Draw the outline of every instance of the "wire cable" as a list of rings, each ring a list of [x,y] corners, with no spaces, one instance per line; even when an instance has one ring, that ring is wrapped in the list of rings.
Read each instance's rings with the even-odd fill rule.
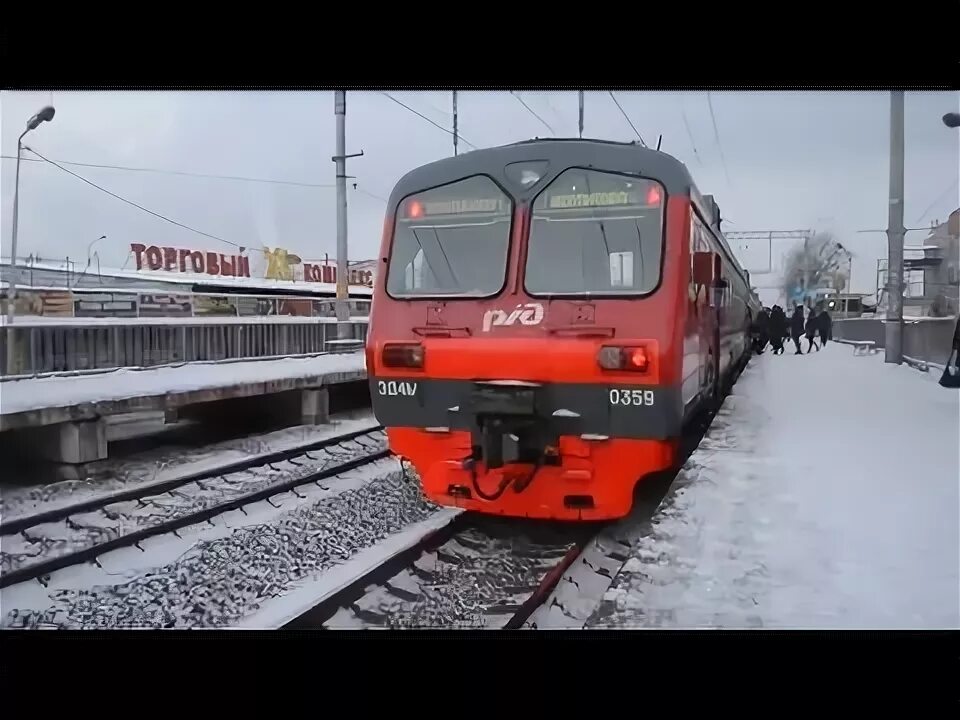
[[[703,163],[699,155],[685,109],[683,95],[681,94],[679,98],[683,122],[694,153],[695,158],[702,167]]]
[[[522,106],[551,132],[551,134],[556,135],[556,133],[552,127],[524,101],[521,97],[511,90],[510,93]]]
[[[145,167],[138,167],[68,161],[56,159],[55,162],[65,165],[90,168],[152,173],[170,175],[260,183],[286,185],[315,188],[323,188],[336,187],[331,183],[313,183],[240,176],[200,173]],[[33,158],[20,158],[29,162],[44,162]],[[15,160],[17,156],[3,155],[3,159]]]
[[[608,93],[623,116],[625,118],[644,147],[648,147],[632,121],[621,105],[614,95],[612,91],[608,91]]]
[[[397,104],[426,121],[435,127],[443,131],[452,136],[454,132],[440,125],[416,110],[402,102],[386,92],[382,92],[382,94]],[[478,147],[471,143],[458,132],[456,133],[458,139],[474,149]]]
[[[84,177],[47,158],[31,148],[24,146],[24,148],[36,155],[46,162],[56,167],[62,171],[107,194],[125,203],[164,221],[199,235],[239,248],[247,246],[238,244],[215,235],[210,234],[179,222],[149,209],[100,186]]]
[[[714,132],[722,164],[728,183],[732,186],[733,184],[730,177],[721,144],[718,128],[712,103],[711,95],[710,91],[707,91],[706,96]]]
[[[955,178],[949,187],[931,203],[915,222],[918,223],[922,221],[928,214],[932,210],[952,191],[956,188],[960,179]]]
[[[136,172],[142,172],[213,179],[294,186],[312,188],[333,188],[336,184],[328,183],[313,183],[252,177],[189,172],[155,168],[126,166],[97,163],[86,163],[53,159],[49,160],[63,165]],[[357,187],[355,191],[385,203],[388,202],[386,198]],[[47,161],[36,158],[21,157],[22,161],[42,163]],[[3,159],[15,160],[17,156],[1,155]]]

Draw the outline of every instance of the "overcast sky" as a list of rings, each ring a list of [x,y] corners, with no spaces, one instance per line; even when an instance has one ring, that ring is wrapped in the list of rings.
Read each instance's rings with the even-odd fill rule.
[[[57,117],[28,135],[24,143],[51,159],[206,174],[241,176],[326,185],[308,187],[70,166],[65,167],[114,193],[186,225],[251,249],[280,246],[311,260],[336,253],[333,92],[5,92],[0,95],[2,128],[2,256],[9,255],[16,140],[29,116],[52,101]],[[856,230],[886,228],[889,167],[889,92],[719,92],[710,93],[716,124],[715,132],[706,92],[619,92],[614,94],[646,142],[654,147],[662,132],[663,149],[688,165],[702,193],[714,193],[727,220],[725,230],[811,229],[832,231],[854,252],[853,287],[862,292],[874,291],[876,258],[887,255],[885,234],[856,234]],[[232,252],[230,246],[172,225],[125,204],[44,162],[22,163],[18,256],[86,259],[87,244],[105,234],[97,245],[103,266],[122,267],[133,242]],[[350,259],[373,258],[380,242],[385,201],[397,179],[412,167],[452,154],[452,137],[378,92],[352,92],[347,95],[347,152],[365,152],[347,165],[359,189],[348,191]],[[959,93],[906,93],[905,226],[925,226],[959,206],[960,133],[942,125],[941,115],[958,109]],[[481,148],[539,136],[577,136],[577,92],[524,92],[518,94],[550,129],[507,92],[460,92],[459,121],[462,138]],[[585,136],[627,141],[637,136],[608,93],[586,93]],[[398,92],[390,94],[445,128],[452,128],[450,92]],[[739,248],[742,263],[756,269],[767,264],[766,244]],[[784,243],[774,248],[775,262],[790,248]],[[908,242],[921,242],[925,232],[907,233]]]

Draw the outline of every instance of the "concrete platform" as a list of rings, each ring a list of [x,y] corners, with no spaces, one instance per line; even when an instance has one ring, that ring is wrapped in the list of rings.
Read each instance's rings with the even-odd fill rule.
[[[107,416],[133,412],[171,410],[186,406],[223,400],[268,395],[294,390],[322,388],[331,385],[361,381],[366,378],[365,361],[362,351],[348,354],[327,354],[306,358],[291,358],[219,363],[196,363],[138,370],[120,370],[91,375],[63,376],[0,382],[0,431],[96,420]]]

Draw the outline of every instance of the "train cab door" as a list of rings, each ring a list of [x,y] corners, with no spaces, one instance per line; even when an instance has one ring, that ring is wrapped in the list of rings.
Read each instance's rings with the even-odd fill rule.
[[[700,389],[704,397],[714,394],[717,384],[719,365],[719,319],[713,293],[715,262],[715,254],[710,251],[697,227],[697,250],[694,254],[694,279],[697,295],[699,335]]]
[[[714,365],[713,376],[717,381],[715,393],[719,392],[721,373],[725,372],[727,368],[723,360],[723,354],[728,352],[722,341],[727,320],[725,316],[723,299],[725,295],[725,281],[723,277],[721,257],[718,253],[712,253],[713,265],[713,280],[710,291],[711,313],[713,324],[711,343],[713,350],[713,361]]]

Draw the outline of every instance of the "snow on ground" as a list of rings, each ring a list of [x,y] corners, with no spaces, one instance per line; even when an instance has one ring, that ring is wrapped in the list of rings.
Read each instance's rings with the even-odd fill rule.
[[[122,491],[164,482],[215,469],[234,462],[249,460],[367,428],[375,428],[378,424],[369,408],[332,414],[330,423],[322,425],[303,425],[216,443],[198,448],[165,446],[129,457],[99,461],[90,465],[84,478],[65,480],[53,483],[40,482],[15,486],[0,487],[0,516],[6,521],[25,515],[54,509]]]
[[[848,346],[832,344],[812,355],[762,356],[753,360],[655,516],[651,533],[641,538],[586,627],[956,628],[960,623],[960,458],[958,452],[960,393],[939,387],[936,376],[884,363],[882,355],[854,357]]]
[[[0,383],[0,414],[11,414],[43,408],[62,407],[84,403],[150,396],[253,383],[277,381],[330,374],[365,372],[365,359],[362,351],[345,354],[318,355],[314,357],[222,363],[196,363],[138,370],[119,370],[102,374],[15,380]]]

